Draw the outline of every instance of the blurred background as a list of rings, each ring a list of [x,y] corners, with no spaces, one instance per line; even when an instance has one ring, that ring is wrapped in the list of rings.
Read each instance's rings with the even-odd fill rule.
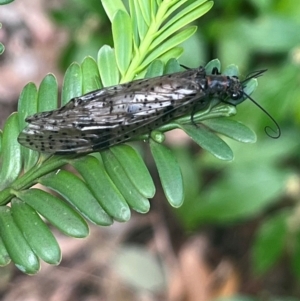
[[[300,300],[300,154],[300,84],[300,5],[295,0],[216,0],[212,9],[197,22],[198,32],[182,46],[187,49],[179,62],[190,67],[197,67],[216,57],[221,60],[223,68],[230,64],[238,64],[242,77],[253,71],[268,68],[267,72],[259,79],[259,85],[253,96],[280,124],[282,135],[279,139],[272,139],[265,134],[265,126],[275,127],[268,117],[250,101],[246,101],[238,106],[238,114],[234,118],[243,122],[257,133],[258,139],[255,144],[243,144],[224,139],[234,151],[235,157],[234,162],[222,162],[201,149],[179,131],[168,133],[167,142],[174,151],[181,166],[185,183],[186,198],[183,206],[178,209],[171,208],[164,197],[152,159],[145,143],[145,159],[156,182],[157,192],[151,203],[151,211],[145,215],[134,213],[130,221],[124,224],[116,223],[108,228],[91,227],[91,235],[86,239],[78,240],[55,233],[63,251],[63,260],[58,267],[43,265],[40,273],[32,277],[27,276],[18,271],[13,264],[0,269],[0,300],[134,300],[207,301],[212,300],[243,301],[266,300]],[[2,127],[9,113],[16,110],[19,93],[30,80],[38,84],[48,72],[54,73],[61,85],[64,71],[72,61],[81,62],[85,55],[96,57],[98,49],[105,44],[112,45],[110,24],[99,0],[65,0],[61,1],[23,0],[0,7],[0,40],[7,48],[0,58],[0,122]]]

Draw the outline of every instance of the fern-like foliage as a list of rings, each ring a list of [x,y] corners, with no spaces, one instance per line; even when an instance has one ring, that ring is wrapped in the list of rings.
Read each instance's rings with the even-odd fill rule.
[[[58,102],[58,88],[56,80],[52,74],[48,74],[38,88],[31,83],[24,87],[19,99],[18,111],[9,117],[0,136],[0,189],[0,265],[6,265],[12,260],[19,269],[29,274],[35,274],[40,268],[40,259],[50,264],[58,264],[61,259],[60,249],[52,233],[40,216],[67,235],[74,237],[86,237],[89,230],[86,220],[98,225],[110,226],[115,221],[124,222],[129,220],[131,210],[146,214],[150,207],[149,200],[156,193],[153,181],[145,164],[138,152],[131,146],[124,144],[98,153],[76,158],[72,156],[53,156],[37,153],[18,144],[17,139],[19,132],[26,126],[25,119],[28,115],[57,108]],[[114,48],[105,45],[99,50],[97,60],[87,56],[81,64],[73,63],[65,73],[60,104],[64,105],[72,98],[102,87],[130,81],[137,78],[156,76],[179,71],[180,67],[176,60],[184,50],[177,46],[196,32],[196,27],[187,25],[207,12],[213,5],[213,1],[203,0],[193,1],[190,5],[184,6],[185,0],[129,0],[129,11],[120,0],[101,0],[112,25]],[[149,142],[166,197],[172,206],[177,207],[182,204],[184,197],[181,171],[171,151],[162,144],[164,131],[180,128],[201,146],[222,160],[233,160],[233,154],[228,145],[212,132],[217,132],[242,142],[255,142],[255,134],[242,124],[225,118],[211,118],[229,116],[235,114],[235,107],[229,105],[212,103],[210,107],[194,116],[196,122],[203,122],[197,128],[190,124],[190,115],[165,126],[152,133]],[[208,73],[216,66],[220,71],[220,61],[214,60],[205,67]],[[60,168],[69,163],[78,172],[79,176]],[[238,74],[237,66],[230,66],[223,72],[229,75]],[[249,95],[256,86],[256,79],[247,83],[246,91]],[[40,189],[32,188],[35,184],[40,184],[55,192],[57,196]]]

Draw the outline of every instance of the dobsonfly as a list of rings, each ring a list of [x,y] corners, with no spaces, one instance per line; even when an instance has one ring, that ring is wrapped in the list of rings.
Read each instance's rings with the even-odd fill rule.
[[[73,98],[65,105],[58,109],[46,112],[40,112],[26,118],[28,125],[21,133],[18,138],[19,143],[34,150],[47,153],[64,154],[89,153],[105,149],[129,140],[136,136],[147,134],[159,127],[179,117],[190,114],[192,123],[194,113],[207,107],[212,97],[216,97],[225,103],[236,105],[248,98],[263,110],[274,122],[278,130],[277,139],[280,135],[280,129],[277,123],[263,108],[244,92],[245,84],[251,79],[259,76],[267,70],[256,71],[241,82],[237,76],[229,76],[220,74],[218,70],[214,67],[212,74],[207,75],[204,66],[175,73],[147,79],[143,79],[108,87],[88,93],[82,96]]]

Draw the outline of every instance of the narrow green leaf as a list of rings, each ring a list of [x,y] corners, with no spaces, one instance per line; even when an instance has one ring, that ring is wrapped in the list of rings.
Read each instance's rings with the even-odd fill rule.
[[[213,155],[219,159],[229,161],[233,160],[233,153],[229,146],[220,138],[216,135],[207,129],[201,124],[197,126],[193,125],[186,124],[182,125],[181,123],[177,125],[188,134],[199,146],[208,151]]]
[[[102,83],[104,87],[115,85],[119,83],[119,72],[118,70],[114,50],[109,46],[105,45],[99,50],[98,55],[98,66],[101,78]]]
[[[181,6],[189,0],[176,0],[174,1],[161,1],[163,2],[159,5],[161,10],[162,8],[165,12],[162,17],[163,21],[165,21],[174,13],[175,16],[177,10],[178,12],[180,7]],[[165,6],[167,6],[167,10],[166,8]]]
[[[218,59],[214,59],[207,63],[207,66],[206,64],[205,69],[207,74],[212,74],[213,69],[216,68],[217,68],[218,71],[222,70],[221,69],[221,63]]]
[[[197,28],[196,26],[192,26],[183,30],[164,42],[156,48],[154,50],[151,46],[149,50],[153,50],[147,57],[143,63],[142,62],[142,66],[146,66],[151,62],[156,59],[161,57],[162,55],[187,39],[192,35],[194,34]],[[139,70],[142,70],[142,67],[139,67]],[[171,57],[167,58],[170,59]]]
[[[38,272],[40,268],[40,264],[39,260],[30,247],[28,243],[25,239],[20,230],[15,223],[12,217],[10,208],[6,206],[0,206],[0,236],[9,255],[12,260],[17,267],[23,272],[30,274],[34,274]]]
[[[133,38],[135,51],[138,48],[140,41],[138,29],[138,24],[137,17],[136,13],[134,0],[129,0],[129,5],[130,13],[132,24]]]
[[[140,8],[143,18],[148,27],[149,27],[151,20],[151,14],[150,1],[148,0],[141,0],[137,2]]]
[[[37,211],[62,232],[67,235],[78,238],[86,237],[89,232],[88,226],[83,218],[73,209],[62,200],[42,190],[33,188],[31,189],[19,192],[16,193],[17,197],[19,198],[30,206]]]
[[[256,137],[255,133],[243,124],[240,122],[233,120],[232,120],[225,118],[214,118],[202,121],[202,125],[203,124],[214,131],[224,135],[230,138],[240,142],[249,143],[255,143],[256,141]]]
[[[2,267],[8,265],[11,261],[10,257],[7,251],[3,241],[0,236],[0,266]]]
[[[150,137],[150,138],[156,142],[161,144],[162,143],[165,141],[165,137],[164,133],[161,133],[163,132],[157,130],[153,130],[152,132],[151,130]]]
[[[3,54],[5,50],[5,46],[1,43],[0,44],[0,55],[2,55]],[[0,0],[0,1],[1,1],[2,0]]]
[[[244,92],[248,95],[249,95],[254,92],[255,88],[256,89],[258,85],[257,79],[254,78],[250,80],[247,83],[245,89],[244,87]]]
[[[18,143],[17,138],[19,134],[18,114],[13,112],[8,118],[4,126],[3,136],[2,143],[2,151],[0,155],[0,190],[10,185],[19,175],[21,171],[22,166],[21,155],[21,145]]]
[[[10,3],[14,1],[15,0],[0,0],[0,5],[5,5]],[[1,27],[0,26],[0,28],[1,28]]]
[[[81,65],[82,73],[82,93],[85,94],[87,93],[101,88],[100,76],[97,64],[93,58],[91,57],[85,57]]]
[[[227,66],[223,73],[224,75],[231,76],[237,76],[239,75],[239,71],[237,66],[233,64],[232,64],[228,66]]]
[[[168,31],[170,36],[172,34],[181,28],[182,28],[188,24],[199,18],[205,14],[211,9],[213,5],[213,1],[201,0],[197,0],[199,1],[193,1],[191,4],[177,12],[163,27],[159,30],[158,35],[162,34],[164,31]]]
[[[181,56],[184,51],[182,47],[174,47],[160,56],[159,57],[158,59],[162,61],[165,65],[171,58],[177,59]]]
[[[182,55],[183,51],[184,51],[182,47],[175,47],[164,53],[160,56],[157,59],[161,61],[165,64],[165,63],[172,58],[178,58]],[[138,73],[145,69],[152,61],[147,58],[138,68],[136,71]]]
[[[112,26],[112,30],[115,50],[116,60],[119,70],[123,76],[126,71],[130,63],[132,56],[132,22],[130,16],[126,12],[119,10],[115,15],[113,19]]]
[[[29,245],[36,255],[49,264],[53,264],[57,265],[61,260],[61,252],[58,244],[53,234],[52,233],[34,209],[22,201],[15,198],[12,202],[11,211],[13,219],[22,233]]]
[[[148,212],[150,208],[150,204],[148,199],[141,195],[131,181],[123,168],[120,164],[118,160],[110,150],[101,152],[101,154],[105,168],[110,177],[116,186],[122,194],[130,207],[134,210],[140,213],[144,213]]]
[[[176,0],[174,1],[157,1],[157,2],[159,6],[159,11],[164,10],[162,11],[166,11],[165,12],[162,17],[162,21],[165,21],[169,16],[183,5],[188,0]],[[165,7],[166,6],[168,7]]]
[[[134,0],[134,5],[136,13],[137,19],[137,25],[138,29],[139,37],[141,41],[144,40],[144,39],[149,28],[149,27],[146,23],[142,15],[142,13],[139,4],[139,0]]]
[[[69,102],[72,98],[77,97],[82,95],[82,73],[80,65],[78,63],[74,63],[70,65],[65,74],[63,83],[62,92],[61,104],[64,105]]]
[[[165,70],[164,74],[165,73],[166,74],[170,74],[178,72],[180,72],[181,67],[176,59],[172,58],[166,63]]]
[[[161,55],[168,50],[176,46],[184,41],[194,34],[196,32],[197,28],[196,26],[190,26],[186,28],[177,33],[168,39],[164,42],[158,44],[152,43],[148,51],[153,51],[149,54],[156,58]]]
[[[163,75],[164,71],[164,65],[161,60],[156,60],[152,62],[148,68],[146,73],[145,78],[150,78],[159,76]]]
[[[39,87],[38,94],[38,112],[40,112],[49,111],[57,108],[58,106],[58,88],[57,81],[54,75],[52,74],[47,74],[43,79]]]
[[[290,213],[289,210],[283,210],[276,214],[271,217],[263,223],[257,232],[252,251],[253,257],[254,271],[259,274],[263,274],[273,266],[282,254],[285,244],[288,230],[287,219]]]
[[[111,151],[116,157],[125,171],[127,175],[138,190],[144,197],[148,198],[152,198],[155,193],[155,187],[153,181],[149,172],[144,162],[140,156],[133,148],[128,145],[123,144],[115,147],[110,148]]]
[[[85,217],[95,224],[100,225],[106,226],[110,225],[114,222],[111,218],[100,205],[83,181],[73,174],[64,170],[60,170],[59,172],[52,173],[45,176],[39,179],[39,183],[55,191],[65,198],[71,204]]]
[[[108,214],[116,220],[122,222],[128,221],[130,218],[130,210],[125,200],[122,195],[118,190],[104,169],[104,168],[96,158],[92,156],[87,156],[80,159],[70,162],[77,170],[81,175],[85,181],[87,185],[100,204]]]
[[[182,205],[184,198],[183,180],[180,167],[177,161],[172,152],[168,148],[163,145],[158,143],[151,139],[150,142],[150,146],[152,155],[156,164],[159,175],[162,185],[164,191],[167,199],[173,207],[179,207]]]
[[[155,48],[162,43],[176,32],[188,24],[197,19],[206,13],[212,7],[213,3],[212,1],[206,2],[203,6],[200,2],[204,1],[196,1],[178,13],[161,28],[156,34],[157,38],[153,42],[151,45],[151,48]]]
[[[115,1],[107,0],[101,0],[101,2],[106,13],[111,22],[112,22],[113,18],[116,13],[116,12],[121,10],[125,12],[127,12],[125,7],[122,1],[120,0],[113,0]]]
[[[23,89],[20,95],[18,103],[18,109],[19,127],[20,131],[24,129],[26,125],[25,118],[36,113],[38,108],[37,102],[38,98],[38,94],[36,86],[32,83],[28,83]],[[37,161],[39,156],[39,153],[28,148],[21,146],[21,150],[24,163],[24,172],[28,171]]]
[[[150,8],[151,20],[153,21],[155,17],[156,13],[157,15],[158,6],[156,0],[150,0]]]
[[[20,95],[18,102],[18,112],[19,124],[20,130],[23,130],[27,124],[25,121],[25,117],[35,114],[37,111],[37,98],[38,92],[37,94],[37,89],[34,83],[28,83],[23,89]]]

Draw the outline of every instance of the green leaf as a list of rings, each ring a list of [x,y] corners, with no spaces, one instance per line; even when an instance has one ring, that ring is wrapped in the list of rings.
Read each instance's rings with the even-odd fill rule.
[[[216,68],[220,71],[221,69],[221,62],[217,59],[213,59],[215,60],[211,60],[210,63],[209,61],[205,67],[206,73],[208,74],[212,74],[213,69]]]
[[[19,98],[18,105],[18,111],[19,127],[20,131],[24,129],[26,125],[25,118],[36,113],[38,108],[37,102],[38,98],[38,94],[36,86],[32,83],[28,83],[23,89]],[[24,163],[24,172],[28,171],[38,161],[39,153],[28,148],[21,146],[21,150]]]
[[[225,118],[211,118],[213,119],[208,119],[201,122],[203,124],[214,131],[224,135],[230,138],[240,142],[249,143],[255,143],[256,141],[256,136],[254,132],[247,127],[241,123],[237,121]]]
[[[180,57],[180,56],[183,52],[183,48],[181,47],[177,47],[173,48],[159,56],[157,59],[158,60],[162,61],[163,63],[167,63],[171,58],[175,58],[175,59]],[[138,67],[137,72],[138,73],[147,67],[151,62],[152,61],[147,59]]]
[[[111,151],[116,157],[120,163],[127,175],[131,181],[142,195],[146,198],[152,198],[155,193],[155,187],[152,179],[146,166],[144,162],[138,153],[131,147],[129,145],[123,144],[110,149]]]
[[[145,78],[150,78],[160,76],[164,74],[164,65],[161,60],[156,60],[152,62],[148,68],[146,73]]]
[[[140,41],[138,27],[138,18],[136,12],[134,0],[129,0],[129,5],[130,13],[132,24],[132,30],[134,46],[134,50],[136,51],[139,45]]]
[[[137,26],[139,35],[139,39],[142,41],[144,40],[146,35],[149,28],[149,27],[145,21],[142,15],[142,12],[139,4],[139,0],[134,0],[135,16],[136,14],[137,20]]]
[[[216,135],[207,129],[201,124],[196,126],[192,124],[193,125],[185,124],[178,124],[178,126],[188,134],[199,146],[208,151],[213,155],[219,159],[227,161],[233,160],[233,153],[229,146],[220,138]]]
[[[42,190],[33,188],[28,190],[22,191],[16,193],[17,197],[19,198],[41,214],[43,216],[53,225],[66,235],[78,238],[86,237],[89,232],[88,226],[85,221],[77,212],[64,202],[60,199]]]
[[[115,85],[119,83],[119,72],[117,66],[114,50],[109,46],[106,45],[102,47],[101,48],[98,53],[98,66],[101,78],[102,83],[104,87]]]
[[[158,36],[164,31],[169,31],[169,35],[173,34],[176,31],[204,15],[205,14],[211,9],[213,5],[213,1],[201,0],[197,0],[199,1],[193,1],[191,4],[184,8],[179,11],[159,30],[158,35]]]
[[[165,42],[159,41],[159,43],[154,43],[149,47],[149,51],[152,51],[149,57],[154,57],[151,61],[155,59],[167,51],[183,42],[191,36],[196,32],[197,28],[196,26],[190,26],[186,28],[185,28],[166,40]],[[150,58],[146,59],[150,60]]]
[[[61,257],[61,252],[58,244],[55,238],[52,233],[39,216],[34,209],[25,203],[15,198],[12,202],[11,211],[13,219],[27,241],[29,245],[36,255],[46,262],[50,264],[59,264]]]
[[[34,274],[38,272],[40,268],[40,264],[39,260],[30,247],[28,243],[25,239],[21,231],[17,226],[12,217],[10,208],[5,206],[0,206],[0,236],[9,255],[12,260],[17,267],[23,272],[30,274]]]
[[[159,57],[158,59],[162,61],[165,65],[171,58],[177,59],[182,55],[183,51],[184,51],[182,47],[174,47],[160,56]]]
[[[173,154],[168,148],[163,145],[158,143],[151,139],[150,144],[151,152],[157,167],[162,186],[166,196],[170,204],[174,207],[179,207],[183,204],[184,196],[183,181],[181,171],[177,161]]]
[[[123,76],[126,70],[127,70],[132,57],[132,22],[130,16],[126,12],[119,10],[115,15],[113,19],[112,25],[112,29],[115,51],[116,56],[116,60],[119,70]]]
[[[183,4],[187,2],[187,0],[177,0],[173,1],[158,1],[161,3],[158,3],[160,9],[166,10],[165,11],[163,15],[163,21],[164,21],[175,12],[179,9],[179,7],[183,5]],[[165,7],[166,6],[168,7]]]
[[[86,57],[83,61],[81,65],[82,73],[82,85],[83,83],[82,90],[83,94],[96,90],[101,88],[100,77],[100,76],[97,64],[93,58],[91,57]]]
[[[244,92],[248,95],[249,95],[257,88],[258,84],[257,79],[254,78],[247,82],[245,89],[244,87]]]
[[[180,71],[181,67],[176,59],[172,58],[166,63],[165,70],[165,74],[170,74],[175,73]]]
[[[286,241],[287,233],[288,229],[287,224],[287,218],[290,214],[290,210],[282,210],[268,219],[264,221],[256,233],[256,237],[252,248],[253,262],[253,266],[255,273],[262,274],[269,270],[276,262],[282,254]]]
[[[112,150],[102,151],[101,156],[102,156],[104,165],[106,170],[113,182],[122,194],[130,207],[134,210],[140,213],[144,213],[148,212],[150,208],[150,204],[147,198],[144,197],[137,189],[131,181],[123,168],[118,160],[115,156],[111,151]]]
[[[5,46],[1,43],[0,44],[0,55],[2,55],[3,54],[5,50]],[[0,4],[1,6],[1,2]],[[0,0],[0,1],[1,1],[2,0]]]
[[[11,262],[11,261],[10,257],[8,253],[1,237],[0,238],[0,267],[5,266]]]
[[[160,29],[156,34],[157,38],[151,43],[151,49],[156,47],[173,34],[185,26],[203,15],[210,10],[213,5],[213,1],[209,1],[203,4],[203,0],[199,1],[195,1],[190,5],[179,12]]]
[[[70,162],[81,175],[89,188],[100,204],[108,214],[116,220],[122,222],[128,221],[130,218],[130,210],[127,204],[122,195],[116,187],[104,169],[104,168],[96,158],[92,156],[87,156],[80,159],[75,160]]]
[[[157,130],[153,130],[152,132],[151,130],[150,137],[151,139],[160,144],[161,144],[165,141],[165,137],[164,133],[161,133],[163,132]]]
[[[8,4],[14,1],[15,0],[0,0],[0,5],[3,5]]]
[[[152,21],[154,19],[156,14],[157,14],[158,6],[157,2],[155,1],[157,0],[150,0],[150,17]]]
[[[53,190],[58,193],[62,196],[79,211],[85,217],[95,224],[106,226],[110,225],[114,222],[109,215],[104,210],[96,199],[92,194],[83,181],[73,174],[64,170],[60,170],[59,172],[52,173],[45,176],[39,179],[39,183]]]
[[[275,156],[277,164],[279,158],[275,155],[279,151],[266,148],[266,152],[263,148],[260,152],[266,153],[268,157],[262,156],[259,152],[253,150],[254,144],[252,148],[248,147],[242,155],[248,160],[240,160],[240,154],[234,164],[230,164],[223,171],[223,176],[215,181],[213,185],[204,190],[200,190],[202,195],[182,205],[185,211],[184,222],[188,228],[198,228],[199,224],[212,223],[222,224],[230,222],[231,223],[245,219],[253,218],[261,214],[276,203],[286,188],[286,182],[288,177],[288,173],[276,169],[270,164],[270,160],[274,160]],[[253,165],[253,152],[258,155],[254,158],[258,163]],[[203,202],[204,199],[208,201]]]
[[[78,63],[74,63],[70,65],[65,74],[63,83],[62,92],[61,104],[64,105],[69,102],[72,98],[77,97],[82,95],[82,73],[80,65]]]
[[[34,83],[28,83],[23,89],[20,95],[18,102],[18,113],[19,125],[21,131],[28,124],[25,122],[25,118],[36,113],[37,111],[37,98],[38,96],[37,89]]]
[[[148,0],[138,0],[140,1],[136,1],[136,2],[139,6],[144,20],[147,25],[148,26],[149,26],[151,21],[151,17],[150,12],[151,12],[150,1]]]
[[[115,1],[107,0],[101,0],[101,2],[106,13],[111,22],[112,22],[114,15],[115,17],[116,12],[121,10],[122,11],[127,12],[125,7],[122,1],[120,0],[113,0]]]
[[[57,108],[58,106],[58,88],[56,79],[54,75],[53,74],[49,74],[44,77],[39,87],[38,94],[38,112],[40,112],[49,111]]]
[[[19,133],[18,114],[14,113],[9,116],[6,122],[4,128],[2,142],[2,148],[0,156],[0,190],[1,190],[10,185],[13,181],[17,179],[21,171],[22,164],[21,157],[21,145],[17,142],[17,138]]]
[[[234,64],[230,64],[232,65],[227,66],[223,73],[224,75],[231,76],[237,76],[239,75],[239,71],[237,66]]]

